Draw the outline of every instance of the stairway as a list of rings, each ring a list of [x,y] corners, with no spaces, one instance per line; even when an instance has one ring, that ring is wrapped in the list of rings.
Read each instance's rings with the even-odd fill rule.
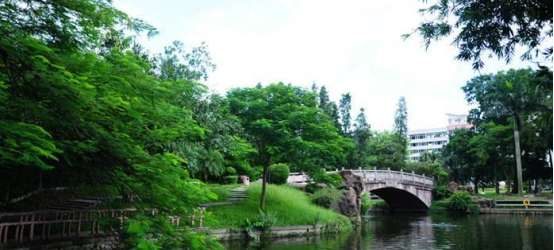
[[[230,205],[241,201],[246,199],[247,197],[247,186],[240,186],[230,191],[232,192],[231,193],[229,197],[226,201],[208,203],[200,205],[200,207],[210,207],[226,205]]]
[[[104,203],[105,199],[94,197],[90,197],[88,198],[84,198],[67,200],[59,203],[48,206],[44,211],[57,211],[84,210],[89,209],[94,207],[99,204]]]

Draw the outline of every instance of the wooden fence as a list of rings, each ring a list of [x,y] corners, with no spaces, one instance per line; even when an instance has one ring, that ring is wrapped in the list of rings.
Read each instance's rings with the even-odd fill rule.
[[[47,211],[17,213],[0,213],[0,243],[6,245],[38,240],[46,240],[64,238],[101,235],[106,234],[107,230],[112,230],[114,225],[122,225],[123,221],[128,218],[133,213],[138,211],[135,209],[116,209],[112,210],[102,209],[95,209],[97,210]],[[204,208],[199,208],[193,214],[188,222],[191,227],[203,227],[203,214]],[[178,227],[182,220],[180,216],[168,216],[171,223]],[[148,211],[155,215],[158,210],[152,209]]]

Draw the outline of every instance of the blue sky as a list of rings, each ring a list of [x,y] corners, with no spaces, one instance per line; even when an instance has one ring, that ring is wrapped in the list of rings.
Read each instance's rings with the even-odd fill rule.
[[[454,61],[457,49],[450,45],[452,38],[431,45],[427,52],[416,35],[404,42],[400,35],[411,32],[423,19],[417,10],[426,6],[417,0],[339,1],[307,0],[238,0],[234,1],[212,0],[208,1],[192,0],[186,1],[116,0],[113,5],[134,17],[147,21],[160,31],[159,35],[151,39],[143,38],[139,41],[154,54],[160,52],[173,41],[180,40],[190,49],[205,41],[217,67],[205,83],[212,91],[224,94],[228,90],[235,87],[253,87],[259,82],[266,84],[280,81],[308,88],[315,82],[320,86],[325,85],[329,91],[331,99],[338,103],[341,94],[350,92],[352,96],[352,116],[356,117],[360,108],[365,108],[368,121],[375,130],[392,130],[394,114],[399,97],[405,96],[408,109],[408,125],[410,130],[446,126],[446,113],[467,113],[469,109],[460,88],[470,79],[480,73],[472,70],[471,63]],[[532,63],[515,60],[509,65],[495,59],[488,59],[482,74],[515,68],[528,67]]]

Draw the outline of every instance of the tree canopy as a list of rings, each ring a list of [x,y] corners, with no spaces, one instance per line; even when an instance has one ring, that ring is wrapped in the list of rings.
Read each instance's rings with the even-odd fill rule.
[[[459,52],[455,59],[463,61],[471,61],[475,70],[481,69],[484,65],[482,58],[492,55],[509,62],[513,59],[517,45],[527,49],[521,56],[522,59],[543,61],[552,60],[553,9],[551,1],[543,0],[536,0],[524,1],[518,0],[500,1],[478,0],[461,1],[457,0],[432,1],[430,6],[420,10],[421,14],[429,18],[419,24],[413,33],[417,33],[422,38],[426,48],[434,41],[454,35],[453,44],[458,48]],[[406,38],[411,35],[407,33]]]

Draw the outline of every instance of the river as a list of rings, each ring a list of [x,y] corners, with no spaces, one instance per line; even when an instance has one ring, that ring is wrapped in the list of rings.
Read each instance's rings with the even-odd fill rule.
[[[375,214],[365,217],[361,227],[349,233],[338,235],[315,237],[306,237],[271,240],[256,242],[227,242],[226,246],[231,250],[325,250],[418,249],[482,250],[491,249],[507,250],[514,249],[536,250],[541,249],[553,249],[553,216],[525,215],[461,215],[457,216],[441,214],[425,215],[403,214]]]

